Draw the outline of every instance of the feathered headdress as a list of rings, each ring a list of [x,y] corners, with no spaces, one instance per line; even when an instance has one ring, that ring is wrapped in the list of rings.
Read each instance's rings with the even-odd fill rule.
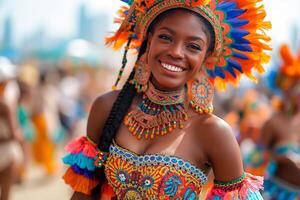
[[[124,58],[126,57],[127,50],[131,48],[138,48],[146,37],[147,31],[152,21],[160,14],[170,9],[179,8],[188,9],[200,14],[212,25],[215,35],[215,42],[213,54],[207,60],[206,71],[212,81],[214,81],[219,88],[224,89],[229,81],[236,86],[240,77],[243,73],[253,80],[257,80],[252,73],[254,69],[260,73],[264,72],[263,64],[267,63],[271,57],[264,51],[272,49],[269,47],[270,38],[265,31],[271,28],[271,23],[264,20],[266,15],[262,0],[121,0],[129,5],[123,6],[119,12],[119,18],[115,21],[122,24],[117,32],[111,37],[107,39],[107,44],[112,45],[114,49],[119,49],[127,42],[126,50]],[[119,75],[118,81],[125,66],[123,61],[123,66]]]
[[[294,55],[291,50],[287,44],[282,44],[279,51],[282,60],[282,64],[281,65],[276,73],[276,75],[275,79],[269,81],[276,83],[274,85],[275,86],[281,89],[285,89],[289,88],[294,81],[300,79],[300,51],[298,56]]]
[[[280,54],[283,61],[282,65],[281,65],[279,73],[280,73],[285,76],[291,78],[300,78],[300,51],[298,56],[293,55],[293,54],[288,45],[285,44],[281,46],[280,50]]]

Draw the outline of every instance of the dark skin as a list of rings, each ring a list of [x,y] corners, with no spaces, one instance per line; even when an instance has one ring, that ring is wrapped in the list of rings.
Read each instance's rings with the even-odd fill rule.
[[[283,108],[280,112],[276,113],[264,126],[262,130],[262,141],[265,146],[271,151],[278,146],[292,143],[293,144],[300,146],[300,99],[300,95],[298,87],[300,86],[300,81],[298,80],[288,89],[284,91],[284,96],[285,98]],[[300,162],[299,157],[295,157],[288,155],[272,155],[273,159],[277,162],[278,167],[274,175],[287,183],[300,187]],[[289,113],[288,108],[290,104],[294,105],[294,112]]]
[[[243,174],[243,167],[239,147],[229,125],[221,119],[213,115],[208,114],[199,115],[191,108],[188,109],[189,118],[183,129],[178,129],[167,135],[153,140],[139,140],[130,133],[125,125],[121,125],[116,135],[115,140],[120,146],[140,155],[147,154],[158,154],[173,155],[181,158],[195,165],[200,169],[207,174],[212,169],[216,179],[223,181],[229,181],[239,177]],[[184,11],[176,11],[158,23],[153,33],[149,34],[148,47],[148,61],[152,69],[152,76],[151,80],[157,89],[168,91],[176,90],[183,87],[187,81],[193,78],[200,69],[208,53],[209,39],[204,32],[205,26],[196,16]],[[114,91],[98,98],[95,102],[93,106],[89,117],[87,131],[89,136],[95,141],[99,141],[101,131],[108,116],[113,103],[117,97],[119,91]],[[172,72],[162,68],[161,61],[184,69],[180,72]],[[136,109],[141,100],[141,96],[136,96],[129,110]],[[81,194],[75,193],[72,199],[92,199]]]

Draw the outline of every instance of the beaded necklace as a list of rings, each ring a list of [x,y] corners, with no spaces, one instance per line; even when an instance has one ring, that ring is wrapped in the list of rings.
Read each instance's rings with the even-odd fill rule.
[[[147,91],[143,95],[142,101],[135,110],[132,111],[127,114],[124,120],[124,124],[128,127],[129,131],[139,140],[143,138],[148,139],[153,139],[157,136],[163,136],[171,132],[175,129],[184,127],[183,123],[188,119],[187,110],[184,104],[185,97],[185,93],[184,89],[179,91],[165,92],[157,90],[149,81],[149,86]]]

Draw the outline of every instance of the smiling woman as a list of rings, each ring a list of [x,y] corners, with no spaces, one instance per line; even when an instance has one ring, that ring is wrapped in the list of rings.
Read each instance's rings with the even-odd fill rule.
[[[97,193],[100,199],[198,199],[203,190],[203,186],[207,181],[207,174],[212,170],[215,176],[214,186],[207,195],[206,199],[262,199],[259,191],[262,185],[262,178],[244,173],[239,148],[231,129],[223,120],[212,114],[212,102],[215,83],[218,88],[223,88],[228,82],[236,84],[241,74],[254,78],[251,73],[253,68],[259,71],[263,71],[261,60],[267,61],[269,57],[264,51],[269,49],[267,42],[271,39],[261,31],[270,28],[270,23],[264,21],[265,13],[260,4],[250,0],[211,1],[167,0],[139,0],[135,1],[126,1],[130,7],[123,7],[120,12],[121,18],[117,21],[123,21],[115,35],[107,40],[116,49],[127,43],[121,70],[115,86],[117,86],[127,61],[126,56],[129,49],[133,48],[138,50],[138,57],[135,67],[128,80],[120,91],[116,90],[98,98],[93,105],[89,118],[86,136],[71,143],[66,149],[71,153],[64,158],[64,162],[70,166],[64,177],[65,182],[73,188],[75,192],[72,199],[92,199],[92,194]]]
[[[211,39],[213,36],[211,25],[205,23],[204,19],[193,12],[186,10],[171,10],[164,13],[163,16],[159,16],[160,22],[151,26],[148,42],[148,64],[153,67],[151,70],[152,74],[151,81],[157,89],[169,91],[170,90],[178,90],[182,89],[187,81],[193,78],[195,74],[202,68],[201,64],[209,53],[209,48]]]

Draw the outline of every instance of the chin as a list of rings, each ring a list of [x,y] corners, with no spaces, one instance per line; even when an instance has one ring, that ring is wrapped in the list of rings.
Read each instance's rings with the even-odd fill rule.
[[[160,81],[156,81],[154,82],[155,88],[156,86],[158,90],[159,89],[169,91],[173,91],[178,90],[184,86],[185,84],[186,83],[175,79],[170,78],[166,78],[158,77],[158,79],[155,79]]]

